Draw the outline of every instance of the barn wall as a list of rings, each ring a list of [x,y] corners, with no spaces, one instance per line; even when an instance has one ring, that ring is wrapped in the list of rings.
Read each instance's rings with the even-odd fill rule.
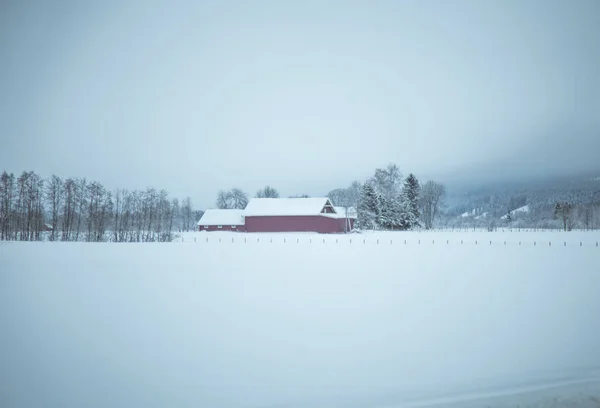
[[[345,219],[339,219],[322,216],[245,216],[245,224],[247,232],[307,232],[330,233],[337,233],[344,232],[344,227]]]

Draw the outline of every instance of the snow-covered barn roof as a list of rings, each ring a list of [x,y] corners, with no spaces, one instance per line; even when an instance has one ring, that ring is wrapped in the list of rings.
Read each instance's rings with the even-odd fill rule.
[[[246,216],[303,216],[320,215],[326,206],[334,208],[327,197],[322,197],[318,198],[252,198],[244,211]]]
[[[206,211],[196,225],[244,225],[244,210],[236,209],[208,209]]]

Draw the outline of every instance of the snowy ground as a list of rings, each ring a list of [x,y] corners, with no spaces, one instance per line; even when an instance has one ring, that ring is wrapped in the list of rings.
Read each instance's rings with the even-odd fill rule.
[[[191,243],[220,242],[248,243],[258,240],[263,243],[268,242],[307,243],[327,243],[353,244],[360,243],[368,244],[417,245],[496,245],[519,246],[591,246],[600,247],[600,231],[585,231],[581,230],[568,232],[552,230],[514,229],[501,229],[491,232],[482,229],[468,230],[409,231],[403,232],[375,231],[366,231],[359,234],[277,233],[205,232],[207,231],[176,233],[173,242]]]
[[[182,242],[158,244],[0,243],[0,406],[5,407],[160,407],[164,406],[241,407],[580,407],[600,407],[600,248],[595,246],[599,233],[517,232],[370,233],[358,235],[192,233],[181,236]]]

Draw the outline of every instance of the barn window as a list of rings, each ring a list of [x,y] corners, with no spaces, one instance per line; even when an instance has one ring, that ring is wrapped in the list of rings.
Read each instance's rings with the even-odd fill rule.
[[[236,225],[232,225],[231,228],[234,229],[236,228]]]
[[[210,227],[207,225],[205,225],[204,228],[207,229]]]
[[[222,228],[222,225],[218,225],[217,228]]]

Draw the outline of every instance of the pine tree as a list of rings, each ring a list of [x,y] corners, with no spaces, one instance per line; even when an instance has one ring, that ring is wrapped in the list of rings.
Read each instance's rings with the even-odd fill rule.
[[[405,180],[402,190],[402,204],[403,222],[406,229],[412,228],[416,226],[420,226],[419,221],[420,214],[419,211],[419,205],[420,187],[419,182],[415,175],[411,173]]]
[[[381,198],[374,187],[369,181],[363,186],[359,203],[358,214],[358,219],[357,221],[359,228],[366,229],[375,229],[379,224],[381,212]]]
[[[382,195],[379,195],[379,204],[376,219],[376,223],[380,229],[390,229],[393,222],[394,215],[393,212],[393,205],[390,200],[386,199],[386,197]]]
[[[402,203],[400,197],[392,197],[388,199],[381,198],[381,209],[379,218],[380,222],[380,226],[385,229],[390,229],[395,230],[400,229],[404,229],[403,225],[402,216]]]

